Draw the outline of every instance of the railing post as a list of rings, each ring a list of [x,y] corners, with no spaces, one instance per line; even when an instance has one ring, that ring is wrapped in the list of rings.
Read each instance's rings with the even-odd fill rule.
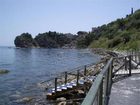
[[[132,60],[134,60],[134,55],[132,50],[131,59]]]
[[[105,87],[104,98],[104,105],[107,105],[108,101],[108,96],[109,90],[108,92],[109,86],[109,67],[105,75],[105,76],[104,80],[105,78],[105,84],[104,89]]]
[[[112,81],[112,77],[113,63],[113,59],[114,58],[110,59],[106,66],[104,68],[97,76],[94,81],[94,82],[91,87],[83,102],[82,101],[82,105],[107,105],[109,101],[110,89],[111,89]]]
[[[109,95],[111,91],[111,88],[113,80],[112,81],[113,75],[113,61],[112,59],[110,66],[110,71],[109,75],[110,77],[110,82],[109,87],[110,85],[109,90]]]
[[[127,70],[127,57],[125,57],[125,70]]]
[[[108,72],[107,77],[107,92],[106,96],[107,102],[106,100],[106,105],[108,105],[109,98],[110,90],[110,81],[109,83],[110,79],[109,81],[110,75],[110,69],[109,67],[107,74]]]
[[[67,82],[67,72],[65,72],[65,85]]]
[[[84,73],[85,77],[86,75],[86,73],[87,69],[85,64]]]
[[[57,78],[55,78],[55,92],[57,92]]]
[[[129,58],[129,76],[131,76],[131,56],[133,55],[130,55]]]
[[[132,54],[130,55],[133,55],[133,51],[132,49]],[[132,58],[133,60],[133,56],[131,56]]]
[[[77,70],[77,87],[79,83],[78,84],[79,80],[79,70]]]
[[[137,52],[137,63],[139,63],[139,52]]]
[[[107,94],[105,95],[108,95],[109,83],[109,69],[108,67],[107,76],[107,91],[106,89],[107,93],[106,91]]]
[[[135,62],[137,62],[137,53],[135,49]]]
[[[103,79],[100,85],[99,94],[99,96],[98,105],[103,105]]]
[[[138,52],[138,63],[140,63],[140,52]]]

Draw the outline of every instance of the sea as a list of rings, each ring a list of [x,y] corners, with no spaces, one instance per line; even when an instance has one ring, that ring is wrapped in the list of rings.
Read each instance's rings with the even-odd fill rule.
[[[100,56],[93,53],[88,49],[55,49],[35,48],[25,48],[5,47],[0,47],[0,69],[5,69],[10,71],[9,73],[5,74],[0,74],[0,105],[42,105],[38,103],[47,103],[47,101],[45,97],[44,98],[45,89],[39,87],[38,84],[39,83],[43,81],[46,81],[52,78],[65,71],[70,71],[74,69],[75,68],[93,63],[97,63],[100,59]],[[29,101],[31,98],[32,102],[27,102],[29,98]]]

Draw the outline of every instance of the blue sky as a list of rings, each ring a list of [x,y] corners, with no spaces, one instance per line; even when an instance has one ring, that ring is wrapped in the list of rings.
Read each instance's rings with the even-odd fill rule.
[[[19,35],[24,32],[28,32],[32,34],[33,37],[40,33],[51,31],[54,31],[66,33],[77,33],[77,31],[90,31],[92,27],[94,27],[109,23],[110,22],[119,18],[121,18],[127,16],[125,15],[130,13],[132,7],[136,10],[140,8],[140,0],[0,0],[0,46],[14,46],[14,40],[17,35]]]

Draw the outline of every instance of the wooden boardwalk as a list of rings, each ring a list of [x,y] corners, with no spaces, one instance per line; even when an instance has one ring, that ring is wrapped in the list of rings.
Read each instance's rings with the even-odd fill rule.
[[[138,55],[132,55],[117,57],[111,58],[107,63],[103,70],[97,75],[97,77],[94,82],[84,100],[82,103],[82,105],[140,105],[140,65],[140,52],[136,54]]]
[[[140,105],[140,74],[131,74],[133,75],[127,78],[117,82],[112,85],[111,95],[110,96],[109,105]],[[132,71],[134,71],[133,69]],[[139,70],[140,72],[140,69]]]
[[[136,54],[138,55],[131,55],[119,57],[110,58],[108,61],[101,62],[95,66],[96,65],[90,65],[90,67],[85,66],[85,68],[81,70],[82,69],[75,70],[75,72],[67,73],[66,71],[64,77],[60,78],[55,78],[54,82],[53,80],[54,86],[52,87],[46,88],[47,92],[46,95],[48,100],[55,100],[59,98],[64,97],[67,99],[74,99],[77,97],[79,98],[78,92],[76,91],[81,90],[83,91],[82,97],[79,97],[83,99],[85,97],[84,102],[83,100],[82,105],[93,105],[91,104],[98,105],[109,105],[120,105],[140,105],[139,103],[140,103],[138,99],[137,98],[140,98],[139,94],[137,94],[140,90],[140,64],[140,54]],[[122,104],[118,103],[123,101],[123,97],[127,98],[131,101],[131,95],[126,95],[126,96],[122,94],[121,98],[119,98],[119,91],[119,90],[116,89],[120,89],[120,93],[121,91],[122,93],[124,88],[125,89],[127,94],[131,93],[133,90],[130,85],[135,86],[137,93],[132,96],[132,99],[135,99],[137,96],[136,100],[134,100],[136,104],[131,103],[131,104],[124,103],[122,102]],[[137,75],[137,77],[133,78],[134,75]],[[137,81],[138,82],[133,81],[137,78]],[[119,102],[115,102],[114,100],[118,100]],[[109,97],[111,97],[110,101],[109,103]],[[128,91],[126,87],[130,89]],[[117,99],[115,99],[115,96],[117,96]],[[125,78],[130,78],[130,80]],[[76,97],[72,95],[77,95]],[[114,92],[114,96],[113,97],[113,92]],[[69,77],[68,79],[68,75],[70,75]],[[126,81],[124,80],[128,80],[128,82]],[[124,81],[124,83],[122,82],[120,81]],[[112,86],[112,90],[111,92],[111,88]],[[110,92],[112,95],[110,96]]]
[[[125,59],[121,61],[124,61],[119,64],[120,65],[121,65],[115,74],[116,78],[114,76],[114,83],[112,85],[111,92],[110,96],[109,105],[140,105],[140,55],[136,56],[135,55],[130,57],[125,57]],[[129,75],[130,73],[131,70],[131,75]],[[118,79],[118,80],[116,79],[117,77]]]

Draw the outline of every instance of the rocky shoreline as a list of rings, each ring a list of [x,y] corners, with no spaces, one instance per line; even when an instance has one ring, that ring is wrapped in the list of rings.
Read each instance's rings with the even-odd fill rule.
[[[65,95],[57,98],[54,100],[47,100],[46,102],[46,90],[47,90],[46,87],[49,88],[48,85],[50,82],[47,81],[43,83],[39,83],[38,86],[39,87],[42,89],[46,89],[44,93],[43,95],[43,99],[40,99],[40,97],[36,98],[28,97],[24,97],[24,98],[17,101],[19,103],[26,103],[30,105],[32,104],[39,105],[69,105],[80,105],[82,102],[84,98],[89,90],[91,85],[92,85],[93,81],[88,81],[89,85],[86,86],[86,90],[82,90],[85,88],[77,88],[72,91],[71,92],[71,93],[66,94],[66,97]],[[87,70],[87,76],[95,76],[95,78],[97,74],[103,69],[107,62],[111,57],[118,57],[125,56],[123,55],[127,53],[125,52],[112,51],[101,49],[89,49],[95,54],[97,54],[101,56],[101,58],[100,62],[97,63],[89,66],[87,68],[88,72]],[[61,78],[58,82],[59,84],[63,84],[64,82],[64,75],[59,75],[59,79],[61,76]],[[69,76],[68,79],[69,82],[76,79],[75,76]],[[115,65],[117,65],[118,68],[118,64],[116,64],[118,61],[116,61],[114,63],[114,67],[116,67]],[[84,72],[82,68],[81,70],[81,75]],[[53,83],[54,83],[54,81],[50,81]],[[77,71],[73,71],[71,72],[75,72]],[[47,84],[47,85],[45,84],[46,82]],[[119,63],[120,62],[121,62],[120,60]],[[52,85],[51,87],[53,87]]]
[[[69,94],[68,92],[67,96],[69,97],[60,97],[56,98],[56,100],[47,101],[47,104],[45,100],[46,96],[46,93],[43,94],[43,99],[42,99],[38,97],[39,98],[28,97],[24,97],[17,100],[16,103],[25,103],[30,105],[31,104],[40,105],[44,104],[43,105],[71,105],[75,104],[76,105],[80,105],[82,101],[86,95],[86,94],[90,88],[90,86],[91,86],[93,82],[89,81],[90,85],[87,87],[86,91],[81,88],[76,88],[78,89],[73,90],[73,92]],[[101,55],[100,56],[101,58],[100,62],[97,63],[86,68],[88,69],[87,74],[87,75],[94,76],[95,76],[102,70],[104,66],[111,57],[117,56],[119,55],[115,53],[107,50],[101,49],[89,49],[95,54]],[[38,87],[42,89],[46,89],[46,87],[48,87],[49,82],[47,81],[48,84],[47,85],[44,83],[40,83],[39,82]],[[75,79],[75,77],[73,76],[69,76],[68,79],[68,81],[71,81]],[[58,81],[60,85],[61,84],[64,83],[64,77],[62,77],[62,79]],[[85,72],[81,70],[81,73]],[[62,76],[61,74],[60,77]],[[71,96],[72,94],[72,98]]]
[[[86,95],[86,94],[90,88],[94,80],[93,81],[89,81],[90,85],[86,86],[86,89],[88,90],[84,90],[81,88],[77,88],[76,90],[74,89],[72,93],[69,93],[65,95],[67,96],[71,96],[72,94],[73,98],[72,97],[68,97],[62,96],[64,97],[55,98],[57,99],[53,101],[55,104],[60,105],[71,105],[75,104],[76,105],[80,105],[82,101]],[[110,51],[102,49],[89,49],[95,54],[97,54],[101,56],[101,59],[99,63],[98,61],[98,63],[88,67],[87,70],[88,68],[88,76],[93,76],[97,77],[96,76],[103,68],[106,64],[108,60],[112,57],[117,57],[118,55],[117,53]],[[68,80],[71,81],[74,79],[76,79],[71,76],[69,76]],[[61,81],[57,81],[60,83],[64,83],[64,79],[63,77]]]

